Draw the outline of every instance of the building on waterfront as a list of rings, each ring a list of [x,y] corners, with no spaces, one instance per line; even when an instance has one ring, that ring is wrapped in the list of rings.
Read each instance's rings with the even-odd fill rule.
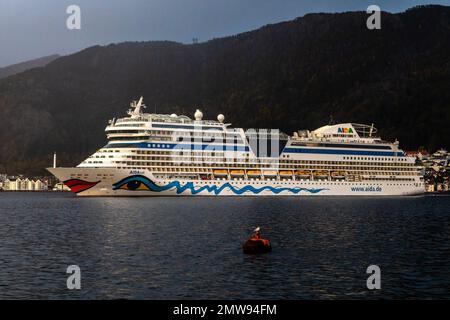
[[[2,189],[5,191],[44,191],[48,190],[48,186],[47,182],[39,179],[33,180],[35,179],[24,178],[19,178],[8,178],[2,182]]]
[[[19,189],[17,179],[11,178],[12,179],[8,178],[3,182],[3,190],[8,191],[15,191]]]
[[[450,188],[450,153],[444,149],[439,150],[430,154],[422,152],[417,154],[417,159],[424,168],[425,172],[424,178],[425,176],[426,192],[449,192]]]

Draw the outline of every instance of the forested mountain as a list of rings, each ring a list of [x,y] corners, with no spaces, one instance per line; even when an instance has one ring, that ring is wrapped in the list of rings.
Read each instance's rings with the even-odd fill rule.
[[[328,123],[330,115],[339,122],[375,123],[385,139],[399,139],[403,149],[414,149],[423,146],[432,149],[450,144],[450,7],[428,6],[414,8],[399,14],[382,13],[381,30],[367,30],[366,25],[367,15],[364,11],[333,14],[309,14],[291,21],[265,26],[257,30],[198,44],[187,45],[173,42],[133,42],[92,47],[75,54],[57,59],[44,67],[31,70],[0,80],[0,172],[17,173],[36,173],[51,164],[53,150],[58,152],[61,165],[75,165],[105,143],[104,128],[111,117],[124,116],[131,100],[143,95],[150,112],[187,114],[192,117],[196,108],[201,108],[207,118],[215,118],[221,112],[234,126],[279,128],[289,134],[298,129],[312,129]]]

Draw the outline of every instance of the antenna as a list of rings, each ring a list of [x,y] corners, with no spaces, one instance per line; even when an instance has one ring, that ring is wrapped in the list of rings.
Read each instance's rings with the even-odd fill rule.
[[[141,96],[139,100],[140,101],[132,101],[132,104],[131,102],[130,107],[135,110],[131,110],[131,108],[128,112],[128,114],[135,118],[142,114],[142,108],[146,108],[145,104],[143,102],[143,97]]]
[[[373,132],[374,126],[374,125],[372,122],[369,133],[369,137],[371,137]]]
[[[141,96],[139,100],[135,105],[135,111],[133,111],[137,114],[140,114],[141,112],[141,108],[146,108],[146,107],[143,103],[143,97]]]

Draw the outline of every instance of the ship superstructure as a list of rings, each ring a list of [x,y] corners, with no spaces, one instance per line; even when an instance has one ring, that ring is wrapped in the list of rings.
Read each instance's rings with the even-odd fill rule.
[[[327,125],[313,131],[303,130],[295,132],[290,136],[274,129],[252,129],[232,128],[221,114],[214,120],[203,120],[203,113],[197,109],[193,119],[186,116],[173,114],[169,115],[144,113],[143,98],[132,103],[127,117],[110,120],[105,130],[108,143],[74,168],[49,168],[48,170],[80,196],[149,196],[172,195],[386,195],[415,195],[424,193],[424,186],[422,168],[416,165],[415,158],[406,156],[397,142],[387,142],[378,137],[375,126],[350,123]]]

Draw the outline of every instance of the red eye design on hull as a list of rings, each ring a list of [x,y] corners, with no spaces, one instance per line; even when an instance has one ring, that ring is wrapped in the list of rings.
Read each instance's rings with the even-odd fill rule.
[[[79,193],[86,190],[91,188],[98,184],[101,181],[94,182],[90,182],[78,179],[72,179],[64,181],[64,184],[71,189],[71,191],[75,193]]]

